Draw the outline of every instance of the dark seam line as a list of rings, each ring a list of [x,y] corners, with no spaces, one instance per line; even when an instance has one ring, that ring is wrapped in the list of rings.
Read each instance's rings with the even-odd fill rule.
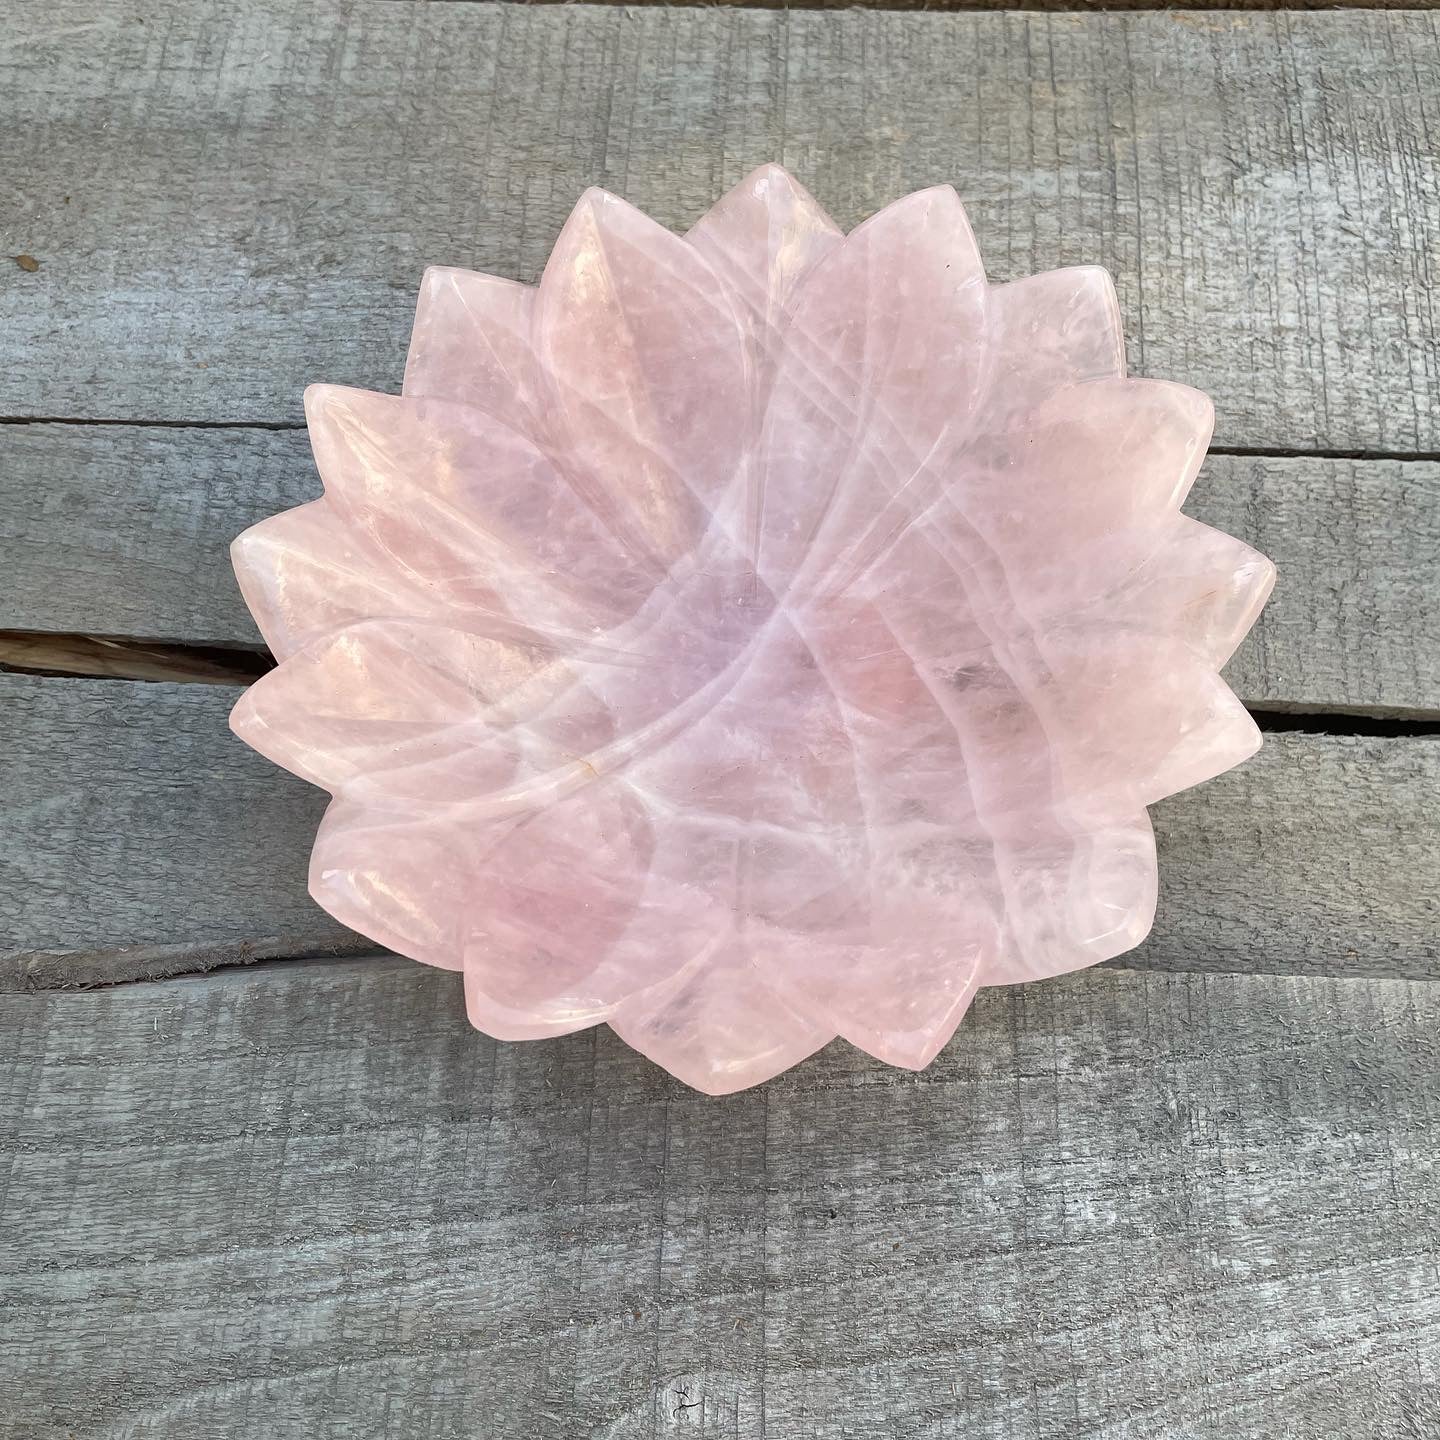
[[[26,984],[0,991],[0,1003],[8,999],[64,999],[117,989],[210,979],[240,978],[303,967],[312,974],[317,970],[339,971],[380,962],[393,962],[403,975],[408,968],[414,979],[423,983],[422,977],[448,975],[452,972],[431,970],[356,935],[357,949],[348,953],[325,953],[318,945],[314,951],[300,946],[293,954],[268,956],[256,961],[229,960],[161,973],[122,976],[69,983],[44,983],[33,975]],[[1315,981],[1400,981],[1412,983],[1436,983],[1430,974],[1417,974],[1413,966],[1380,967],[1355,974],[1342,966],[1321,967],[1308,971],[1267,966],[1263,961],[1242,969],[1224,965],[1209,967],[1167,965],[1130,951],[1093,967],[1093,971],[1120,971],[1135,974],[1178,977],[1189,976],[1244,980],[1261,977]],[[581,1043],[587,1032],[583,1030],[554,1038],[547,1043]],[[85,951],[66,951],[66,958],[84,960]]]
[[[120,681],[134,683],[194,683],[238,687],[248,685],[275,665],[268,650],[216,645],[191,645],[183,642],[76,635],[52,635],[29,631],[0,631],[0,647],[8,639],[40,639],[59,643],[103,640],[105,658],[121,665],[128,650],[134,653],[137,662],[161,660],[175,665],[175,676],[96,673],[0,660],[0,674],[15,674],[38,678]],[[1440,714],[1384,713],[1383,707],[1343,709],[1309,708],[1284,704],[1258,702],[1245,707],[1263,733],[1299,733],[1341,736],[1410,737],[1440,734]],[[192,658],[198,666],[209,667],[209,673],[184,674],[185,661]],[[233,667],[232,674],[215,673],[222,667]]]
[[[247,686],[274,667],[274,660],[267,648],[126,636],[116,637],[87,632],[40,632],[23,629],[0,630],[0,674],[17,674],[40,678],[116,680],[146,683],[185,683]]]
[[[1246,706],[1247,710],[1262,733],[1297,733],[1317,735],[1401,738],[1440,735],[1440,718],[1409,717],[1351,712],[1290,710],[1280,708],[1268,709],[1263,706]]]
[[[16,426],[39,425],[60,425],[80,427],[127,427],[184,430],[213,430],[240,429],[286,431],[307,429],[305,420],[275,421],[249,420],[190,420],[47,416],[0,415],[0,425]]]
[[[1207,454],[1242,458],[1305,459],[1316,459],[1365,462],[1369,461],[1440,462],[1440,450],[1399,451],[1372,449],[1297,448],[1292,447],[1236,446],[1215,444],[1209,447]]]
[[[81,427],[123,427],[176,430],[264,430],[281,432],[302,431],[307,428],[305,421],[134,419],[107,417],[26,416],[0,416],[0,425],[10,426],[49,425]],[[1428,463],[1440,462],[1440,450],[1345,449],[1322,447],[1257,446],[1213,444],[1208,449],[1208,455],[1240,458],[1357,461],[1390,461]],[[526,3],[577,3],[577,0],[526,0]],[[464,3],[464,0],[432,0],[432,3]]]
[[[319,968],[334,968],[359,961],[404,960],[401,956],[356,933],[351,942],[338,942],[348,948],[338,949],[336,941],[318,940],[312,947],[301,941],[294,950],[253,960],[231,955],[209,960],[202,954],[196,960],[177,957],[179,969],[149,973],[47,983],[34,973],[24,975],[12,988],[0,989],[0,1002],[9,997],[70,996],[123,987],[175,980],[197,979],[232,971],[254,974],[297,965]],[[20,962],[86,960],[97,954],[103,960],[105,951],[87,952],[77,949],[60,952],[21,952]]]

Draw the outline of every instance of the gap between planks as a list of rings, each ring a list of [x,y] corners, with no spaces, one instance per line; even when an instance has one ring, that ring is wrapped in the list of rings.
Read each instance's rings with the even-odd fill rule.
[[[305,874],[325,796],[241,746],[224,728],[233,693],[202,685],[154,685],[2,677],[0,691],[9,737],[0,757],[0,788],[11,798],[15,823],[0,854],[0,989],[58,988],[305,954],[364,954],[376,947],[321,913],[306,893]],[[1440,903],[1434,895],[1433,803],[1440,772],[1440,744],[1430,736],[1383,737],[1275,734],[1252,761],[1200,788],[1156,805],[1153,817],[1161,856],[1160,920],[1151,942],[1128,958],[1132,967],[1219,972],[1254,969],[1412,977],[1437,975]]]
[[[175,951],[175,969],[152,969],[140,974],[118,974],[56,984],[31,983],[0,990],[0,1003],[9,996],[26,995],[37,997],[76,996],[201,980],[236,982],[273,972],[308,974],[378,965],[409,965],[444,976],[452,973],[385,949],[367,936],[356,935],[352,944],[301,947],[291,951],[262,944],[237,946],[201,953],[188,946],[148,947],[157,958],[165,948]],[[1133,950],[1106,961],[1042,981],[1016,982],[1025,985],[1072,979],[1094,971],[1141,975],[1200,975],[1213,982],[1242,981],[1256,976],[1289,981],[1298,978],[1294,969],[1267,966],[1263,959],[1244,969],[1174,971],[1148,964]],[[1321,977],[1304,976],[1354,984],[1432,982],[1440,979],[1437,975],[1367,971],[1348,976],[1325,971]],[[90,953],[90,960],[104,959],[104,951]],[[133,959],[136,947],[126,947]],[[601,1020],[587,1029],[605,1025]]]
[[[246,686],[274,667],[273,657],[265,650],[200,645],[141,637],[113,637],[83,633],[57,633],[5,628],[0,631],[0,672],[66,679],[105,679]]]
[[[0,415],[0,426],[72,426],[77,427],[176,430],[253,430],[279,432],[303,432],[309,428],[304,420],[188,419],[22,415]],[[1240,458],[1350,461],[1354,462],[1385,461],[1440,463],[1440,450],[1339,449],[1322,447],[1258,446],[1211,444],[1206,455]],[[577,3],[577,0],[525,0],[526,3]],[[422,3],[444,3],[444,0],[422,0]]]
[[[246,687],[276,666],[268,649],[195,645],[173,640],[0,629],[0,672],[52,679],[95,679]],[[1262,732],[1391,737],[1440,734],[1440,711],[1405,707],[1333,705],[1320,709],[1275,702],[1250,704],[1246,708]]]

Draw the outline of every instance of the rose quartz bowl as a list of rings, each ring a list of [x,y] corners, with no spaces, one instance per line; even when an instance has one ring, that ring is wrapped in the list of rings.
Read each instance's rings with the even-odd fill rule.
[[[1127,378],[1117,301],[1107,273],[1086,267],[990,285],[959,198],[946,186],[908,195],[845,236],[789,174],[766,166],[728,193],[682,239],[601,190],[581,196],[536,287],[451,268],[426,272],[401,397],[317,385],[305,402],[324,497],[256,525],[233,546],[242,590],[280,665],[244,694],[231,723],[247,744],[333,795],[313,851],[310,891],[332,916],[397,952],[462,973],[469,1019],[502,1040],[552,1036],[602,1022],[688,1084],[716,1094],[763,1082],[839,1035],[890,1064],[924,1067],[951,1036],[978,987],[1047,977],[1124,953],[1147,935],[1155,911],[1156,857],[1146,806],[1237,764],[1261,743],[1255,724],[1216,673],[1256,618],[1274,579],[1265,557],[1179,513],[1212,431],[1209,400],[1181,385]]]

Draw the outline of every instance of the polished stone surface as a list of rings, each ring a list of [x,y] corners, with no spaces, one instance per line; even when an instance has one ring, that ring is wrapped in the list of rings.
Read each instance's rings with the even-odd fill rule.
[[[766,1080],[839,1034],[890,1063],[923,1067],[952,1034],[978,986],[1051,976],[1122,953],[1145,937],[1154,915],[1157,867],[1146,805],[1235,765],[1259,746],[1259,732],[1216,672],[1254,621],[1274,579],[1267,559],[1179,513],[1211,433],[1209,400],[1179,385],[1126,378],[1117,302],[1105,271],[1077,268],[989,286],[961,202],[948,187],[911,194],[844,237],[793,178],[767,166],[729,192],[683,239],[599,190],[581,197],[536,288],[448,268],[426,273],[401,397],[315,386],[306,406],[325,498],[254,526],[233,548],[244,594],[282,664],[244,695],[232,724],[254,748],[334,795],[311,862],[312,894],[344,923],[417,960],[462,971],[471,1020],[502,1039],[553,1035],[602,1021],[689,1084],[719,1094]]]

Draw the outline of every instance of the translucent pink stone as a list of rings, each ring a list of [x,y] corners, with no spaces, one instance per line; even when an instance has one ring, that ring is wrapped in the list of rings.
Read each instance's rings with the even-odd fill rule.
[[[506,1040],[555,1035],[602,1021],[687,1083],[716,1094],[762,1082],[839,1035],[891,1064],[924,1067],[952,1034],[978,986],[1051,976],[1125,952],[1150,929],[1157,869],[1146,805],[1235,765],[1259,746],[1258,730],[1216,673],[1257,616],[1274,578],[1265,557],[1179,514],[1212,429],[1208,399],[1176,384],[1126,378],[1116,296],[1104,270],[1077,268],[992,287],[956,193],[936,187],[894,203],[846,237],[786,172],[769,166],[748,177],[681,239],[604,191],[581,197],[536,288],[449,268],[426,273],[401,397],[315,386],[306,407],[325,498],[265,521],[235,541],[235,563],[248,604],[282,664],[246,692],[232,720],[243,740],[334,796],[313,851],[311,893],[342,922],[419,961],[462,971],[472,1023]]]

